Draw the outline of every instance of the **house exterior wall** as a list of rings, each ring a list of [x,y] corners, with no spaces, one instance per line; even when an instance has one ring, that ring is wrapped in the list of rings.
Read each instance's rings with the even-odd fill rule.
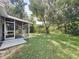
[[[2,39],[2,26],[1,17],[0,20],[0,42]]]

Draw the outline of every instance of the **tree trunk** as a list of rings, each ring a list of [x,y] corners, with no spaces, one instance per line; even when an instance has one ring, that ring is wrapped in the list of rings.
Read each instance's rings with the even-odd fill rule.
[[[49,34],[49,27],[46,26],[46,34]]]
[[[67,33],[67,26],[65,22],[64,27],[64,31],[66,35]]]
[[[44,18],[43,16],[44,27],[45,25],[45,30],[46,34],[49,34],[49,27],[48,24],[47,26],[45,22],[46,20],[45,16]]]

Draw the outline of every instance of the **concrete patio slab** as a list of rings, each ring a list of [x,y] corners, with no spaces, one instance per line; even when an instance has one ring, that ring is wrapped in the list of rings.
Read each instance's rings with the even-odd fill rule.
[[[0,50],[1,50],[12,47],[18,45],[25,43],[27,42],[22,38],[20,38],[18,39],[7,40],[3,41],[3,42],[0,48]]]

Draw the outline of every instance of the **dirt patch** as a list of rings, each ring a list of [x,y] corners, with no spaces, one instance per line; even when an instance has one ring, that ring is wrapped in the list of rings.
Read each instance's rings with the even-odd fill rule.
[[[18,45],[20,46],[16,46],[11,48],[5,49],[7,50],[0,51],[0,59],[7,59],[7,58],[12,56],[12,54],[14,54],[17,50],[17,52],[21,50],[21,48],[25,45]]]

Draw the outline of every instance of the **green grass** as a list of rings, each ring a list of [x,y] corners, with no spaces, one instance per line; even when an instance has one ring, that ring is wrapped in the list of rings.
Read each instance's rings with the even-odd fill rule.
[[[28,44],[27,42],[23,48],[22,48],[20,52],[16,52],[16,54],[15,54],[11,57],[8,59],[79,59],[79,37],[78,36],[74,36],[62,34],[53,34],[47,35],[43,34],[37,35],[31,34],[34,36],[32,37],[31,38],[28,42]]]

